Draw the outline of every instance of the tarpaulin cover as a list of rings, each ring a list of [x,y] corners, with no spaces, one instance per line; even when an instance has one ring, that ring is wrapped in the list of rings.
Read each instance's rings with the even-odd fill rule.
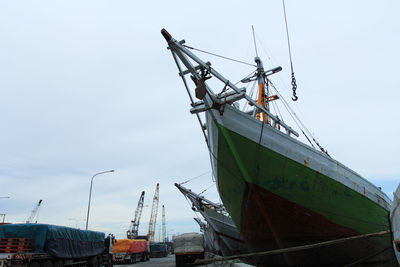
[[[65,258],[72,258],[92,256],[102,253],[104,250],[104,242],[105,234],[101,232],[80,230],[79,229],[62,226],[43,224],[9,224],[5,225],[0,225],[0,238],[28,238],[33,239],[33,248],[34,252],[41,252],[48,253],[56,257]]]
[[[174,253],[177,254],[181,254],[199,252],[204,252],[203,242],[203,235],[198,233],[185,233],[180,235],[179,235],[174,238]]]
[[[138,253],[146,251],[147,247],[147,241],[143,239],[134,239],[136,240],[128,239],[118,239],[116,243],[114,244],[113,248],[113,252],[116,253],[122,253],[126,252],[133,253]]]
[[[152,252],[166,252],[167,250],[167,245],[164,243],[153,243],[152,245],[151,243],[150,250]]]

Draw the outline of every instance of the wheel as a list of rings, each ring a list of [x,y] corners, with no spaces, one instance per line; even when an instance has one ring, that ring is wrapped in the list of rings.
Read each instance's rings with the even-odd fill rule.
[[[31,262],[28,264],[28,267],[40,267],[40,266],[39,262],[35,261]]]
[[[107,264],[106,267],[113,267],[113,260],[111,255],[110,254],[107,260]]]
[[[185,265],[184,256],[182,255],[175,255],[175,257],[176,267],[184,267]]]
[[[54,266],[52,261],[50,260],[45,260],[42,266],[43,267],[53,267]]]
[[[97,257],[96,260],[97,258],[97,263],[96,267],[102,267],[103,265],[103,261],[102,257]]]
[[[99,267],[99,262],[97,258],[98,257],[93,257],[89,258],[87,263],[88,267]]]
[[[56,260],[54,263],[54,267],[64,267],[64,262],[61,260]]]

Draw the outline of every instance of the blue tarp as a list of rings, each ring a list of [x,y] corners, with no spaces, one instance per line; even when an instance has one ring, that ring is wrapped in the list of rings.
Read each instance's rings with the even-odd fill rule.
[[[150,245],[150,251],[153,252],[157,252],[161,251],[163,252],[167,251],[167,245],[164,243],[154,243]]]
[[[80,230],[79,229],[62,226],[43,224],[7,224],[5,225],[0,225],[0,238],[29,238],[34,240],[33,252],[44,252],[60,258],[71,258],[91,256],[99,254],[104,251],[104,242],[105,234],[101,232]]]

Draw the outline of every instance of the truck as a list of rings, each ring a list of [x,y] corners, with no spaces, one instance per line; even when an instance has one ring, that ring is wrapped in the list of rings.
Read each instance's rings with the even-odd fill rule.
[[[179,235],[175,237],[173,242],[174,246],[175,261],[177,267],[186,266],[196,261],[196,259],[204,259],[204,235],[197,233],[185,233]]]
[[[105,233],[100,232],[47,224],[5,224],[0,226],[0,267],[60,267],[68,265],[77,266],[100,267],[100,266],[111,267],[113,266],[112,256],[113,246],[115,239],[111,233],[106,238]]]
[[[150,245],[150,254],[151,258],[156,258],[167,257],[168,255],[168,249],[167,244],[160,242],[156,242]]]
[[[116,263],[121,263],[130,264],[135,263],[138,261],[146,261],[150,259],[148,241],[145,239],[118,239],[113,248],[113,261],[116,265]]]

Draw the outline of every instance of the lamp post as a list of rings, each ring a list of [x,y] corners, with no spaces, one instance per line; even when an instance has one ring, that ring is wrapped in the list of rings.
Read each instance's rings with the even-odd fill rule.
[[[114,172],[114,170],[108,170],[110,171],[105,171],[94,174],[91,179],[90,191],[89,195],[88,208],[87,213],[86,226],[86,230],[88,230],[89,213],[90,209],[91,196],[93,181],[94,177],[101,174],[107,173]]]

